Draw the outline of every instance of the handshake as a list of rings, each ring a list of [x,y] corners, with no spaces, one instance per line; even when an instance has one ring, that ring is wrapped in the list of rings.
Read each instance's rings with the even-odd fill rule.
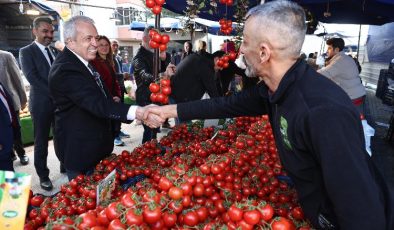
[[[157,128],[161,126],[165,121],[166,119],[170,118],[177,117],[177,104],[171,105],[160,106],[152,104],[142,107],[137,107],[136,114],[136,119],[141,120],[143,123],[151,128]]]

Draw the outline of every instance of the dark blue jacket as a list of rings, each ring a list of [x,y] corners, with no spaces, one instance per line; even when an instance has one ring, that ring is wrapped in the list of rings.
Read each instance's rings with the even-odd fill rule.
[[[188,120],[199,118],[222,118],[239,116],[268,114],[273,130],[277,147],[283,166],[293,181],[298,194],[299,201],[307,217],[316,229],[329,229],[329,222],[333,225],[335,229],[390,229],[386,223],[391,215],[389,196],[385,185],[365,149],[365,143],[359,114],[346,93],[332,81],[319,74],[303,61],[298,61],[287,72],[281,81],[277,90],[274,94],[270,95],[266,86],[262,84],[240,94],[230,97],[217,98],[178,105],[178,115],[181,120]]]
[[[0,161],[6,160],[10,160],[11,158],[11,154],[13,146],[14,135],[20,135],[20,133],[17,128],[12,126],[12,122],[11,122],[9,114],[6,107],[2,101],[0,99]],[[15,112],[12,103],[8,103],[9,108],[12,114],[13,113]],[[10,96],[4,87],[2,87],[6,95],[7,98],[11,98]],[[3,86],[1,83],[0,84],[2,86]]]

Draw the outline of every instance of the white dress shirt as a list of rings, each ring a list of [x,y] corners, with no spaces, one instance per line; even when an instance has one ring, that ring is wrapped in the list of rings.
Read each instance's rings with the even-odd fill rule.
[[[51,64],[50,59],[46,50],[44,49],[47,48],[48,48],[49,52],[50,52],[53,60],[55,59],[55,57],[51,50],[52,49],[49,49],[50,48],[43,45],[36,41],[34,41],[44,55],[49,65],[51,66]]]

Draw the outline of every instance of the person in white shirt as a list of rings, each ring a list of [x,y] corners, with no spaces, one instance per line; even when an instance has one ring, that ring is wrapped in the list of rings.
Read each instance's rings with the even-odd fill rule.
[[[353,103],[358,109],[361,114],[364,110],[364,104],[366,93],[366,91],[359,76],[359,71],[357,66],[354,60],[350,57],[344,53],[343,49],[345,44],[343,38],[331,38],[326,41],[327,46],[328,64],[324,67],[318,70],[319,73],[334,81],[336,83],[346,92],[351,99]]]

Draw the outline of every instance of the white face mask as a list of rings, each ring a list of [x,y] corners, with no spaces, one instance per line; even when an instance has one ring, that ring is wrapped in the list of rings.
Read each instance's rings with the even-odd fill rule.
[[[252,66],[248,64],[244,56],[242,56],[241,63],[242,61],[243,65],[247,66],[246,67],[245,73],[247,77],[252,78],[258,77],[257,76]]]

